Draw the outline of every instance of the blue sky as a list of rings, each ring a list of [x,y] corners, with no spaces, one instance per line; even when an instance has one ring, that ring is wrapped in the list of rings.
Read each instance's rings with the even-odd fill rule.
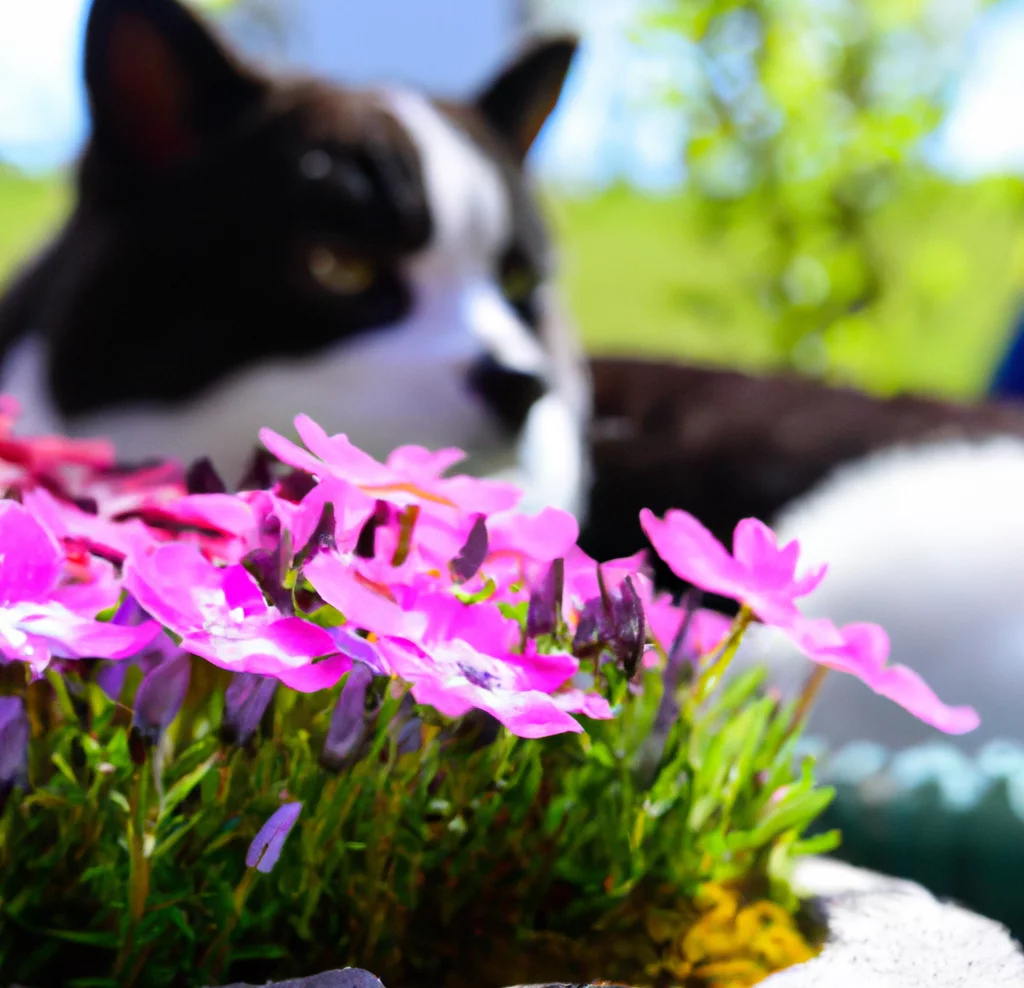
[[[537,164],[546,175],[577,185],[598,185],[623,175],[645,188],[665,188],[683,179],[680,150],[686,137],[678,115],[647,106],[643,94],[660,86],[673,71],[673,60],[645,58],[626,40],[623,25],[634,0],[592,0],[588,6],[588,40],[569,83],[567,97],[538,149]],[[0,158],[27,169],[46,170],[69,161],[85,136],[85,104],[79,80],[81,35],[87,0],[0,0]],[[970,176],[996,171],[1024,171],[1024,114],[1019,110],[1024,92],[1024,0],[1004,0],[986,14],[968,40],[969,64],[950,117],[932,144],[933,159],[954,174]],[[425,62],[420,74],[432,71]]]

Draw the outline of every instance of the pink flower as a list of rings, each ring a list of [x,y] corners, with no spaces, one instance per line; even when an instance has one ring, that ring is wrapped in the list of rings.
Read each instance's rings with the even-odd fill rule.
[[[129,556],[125,566],[124,585],[144,609],[182,639],[181,648],[233,672],[249,672],[274,677],[298,691],[312,692],[332,686],[351,668],[351,659],[340,654],[327,631],[298,617],[286,617],[267,603],[253,577],[239,563],[220,569],[205,559],[194,545],[171,543],[157,547],[147,546]]]
[[[66,557],[56,539],[24,506],[12,501],[0,501],[0,651],[8,658],[27,662],[37,674],[42,672],[53,658],[125,658],[136,653],[151,641],[160,630],[152,621],[136,627],[123,627],[97,621],[76,609],[76,605],[92,607],[97,601],[96,594],[60,586]],[[114,601],[118,592],[111,586]]]
[[[22,499],[25,506],[61,540],[79,543],[88,551],[110,559],[121,560],[127,555],[131,545],[139,541],[153,538],[141,521],[114,522],[83,510],[75,505],[58,499],[42,487],[24,492]]]
[[[396,449],[384,465],[356,447],[343,435],[328,436],[324,430],[307,416],[301,415],[295,419],[296,429],[309,452],[269,429],[261,430],[260,437],[267,449],[283,462],[321,479],[331,476],[357,487],[373,498],[380,498],[402,506],[410,504],[430,505],[457,509],[464,512],[489,514],[511,508],[520,500],[521,493],[511,484],[461,476],[446,478],[441,475],[465,455],[454,448],[432,452],[421,447],[407,446]]]
[[[641,512],[641,524],[658,553],[678,576],[705,590],[733,598],[747,605],[761,620],[780,629],[813,662],[855,676],[880,695],[889,698],[920,719],[947,733],[960,734],[974,729],[980,721],[973,708],[946,706],[916,673],[903,666],[888,666],[889,640],[883,629],[873,624],[850,624],[838,629],[829,619],[808,619],[798,609],[794,601],[814,590],[826,575],[824,566],[800,578],[795,577],[800,548],[796,540],[779,549],[773,531],[756,519],[745,519],[737,525],[732,556],[693,516],[678,510],[669,511],[663,521],[646,509]]]
[[[14,424],[20,413],[19,403],[12,396],[4,395],[0,397],[0,459],[23,466],[27,470],[35,474],[47,472],[56,468],[73,465],[102,469],[112,466],[115,460],[114,446],[108,441],[101,439],[72,439],[61,436],[14,437]]]
[[[969,706],[948,706],[941,701],[918,674],[906,666],[886,664],[889,653],[889,639],[883,629],[874,624],[856,623],[837,628],[830,620],[802,618],[785,631],[797,647],[816,663],[838,671],[855,675],[876,693],[892,700],[921,720],[948,734],[963,734],[973,730],[981,723],[977,712]]]
[[[650,631],[657,642],[666,653],[670,651],[684,620],[685,612],[682,607],[673,603],[670,594],[658,594],[649,599],[644,592],[649,586],[645,587],[641,585],[640,590]],[[696,656],[709,655],[719,648],[727,636],[732,624],[732,620],[720,613],[704,609],[698,609],[691,622],[686,645]],[[657,653],[648,653],[656,658]]]
[[[762,620],[770,624],[777,624],[797,613],[795,600],[812,592],[824,578],[826,567],[820,567],[799,578],[795,577],[800,545],[795,540],[780,548],[771,529],[756,519],[744,519],[735,527],[733,555],[693,516],[681,510],[670,510],[662,521],[645,508],[640,515],[641,524],[658,554],[679,577],[709,592],[732,598],[745,604]]]
[[[412,692],[417,702],[432,706],[445,716],[460,717],[475,708],[491,714],[512,733],[525,738],[538,738],[566,732],[582,732],[582,727],[547,692],[535,687],[552,683],[551,669],[534,670],[528,662],[516,665],[482,653],[463,641],[450,641],[425,649],[411,643],[395,639],[385,639],[380,642],[381,653],[395,674],[412,685]]]
[[[404,611],[388,584],[376,583],[364,576],[354,564],[347,562],[334,553],[325,553],[317,555],[306,564],[303,573],[322,598],[341,613],[349,624],[381,636],[386,635],[416,639],[421,638],[426,628],[426,620],[420,615]]]

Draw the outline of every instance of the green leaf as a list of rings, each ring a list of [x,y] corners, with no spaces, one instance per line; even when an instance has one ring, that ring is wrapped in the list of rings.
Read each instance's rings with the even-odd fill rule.
[[[51,756],[51,761],[67,779],[77,786],[79,784],[74,772],[63,756],[58,752],[54,752]]]
[[[305,616],[306,620],[313,624],[325,629],[331,629],[340,627],[347,623],[343,614],[333,606],[326,604]]]
[[[815,790],[788,795],[752,830],[748,834],[740,835],[743,840],[729,841],[729,846],[732,851],[767,845],[772,839],[790,830],[801,830],[821,814],[834,797],[834,790],[830,787],[824,787]]]
[[[112,950],[116,950],[119,945],[119,938],[117,934],[105,931],[64,930],[54,929],[48,929],[44,932],[49,936],[70,942]]]
[[[177,807],[206,776],[221,759],[220,753],[216,752],[205,761],[174,784],[166,793],[161,802],[157,824],[158,828],[170,815]]]
[[[841,833],[837,828],[829,831],[806,838],[793,841],[790,845],[790,852],[791,856],[806,855],[818,855],[828,853],[838,848],[842,842]]]

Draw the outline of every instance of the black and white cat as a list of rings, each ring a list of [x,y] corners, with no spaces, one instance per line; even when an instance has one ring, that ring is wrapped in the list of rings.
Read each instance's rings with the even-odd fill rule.
[[[286,432],[300,411],[381,457],[402,443],[463,447],[471,471],[515,477],[527,490],[527,507],[555,504],[586,518],[583,546],[601,559],[640,549],[639,508],[685,507],[727,542],[737,519],[756,515],[803,540],[808,561],[829,561],[832,571],[806,608],[842,621],[880,620],[893,637],[893,659],[918,669],[946,701],[978,706],[983,736],[1024,736],[1019,710],[1024,700],[1024,412],[1016,406],[954,404],[909,397],[882,400],[792,377],[760,377],[667,363],[583,358],[572,327],[557,307],[549,235],[523,172],[524,156],[559,97],[575,44],[558,38],[530,47],[468,105],[443,103],[406,89],[353,90],[312,78],[271,77],[241,62],[176,0],[94,0],[86,35],[86,73],[94,131],[79,168],[75,208],[65,227],[0,300],[0,389],[21,399],[24,431],[110,436],[125,459],[210,457],[230,483],[240,477],[260,425]],[[849,679],[835,674],[827,684],[813,726],[836,742],[866,736],[895,745],[935,734]],[[777,669],[798,682],[807,663],[763,640]]]

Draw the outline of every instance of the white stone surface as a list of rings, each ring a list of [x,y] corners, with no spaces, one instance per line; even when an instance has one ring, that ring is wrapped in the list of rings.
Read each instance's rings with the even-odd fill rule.
[[[943,903],[913,883],[881,876],[826,859],[804,861],[794,878],[799,889],[819,896],[829,924],[829,939],[822,953],[814,960],[771,976],[762,984],[767,988],[1011,988],[1024,988],[1024,953],[1002,926],[952,904]]]

